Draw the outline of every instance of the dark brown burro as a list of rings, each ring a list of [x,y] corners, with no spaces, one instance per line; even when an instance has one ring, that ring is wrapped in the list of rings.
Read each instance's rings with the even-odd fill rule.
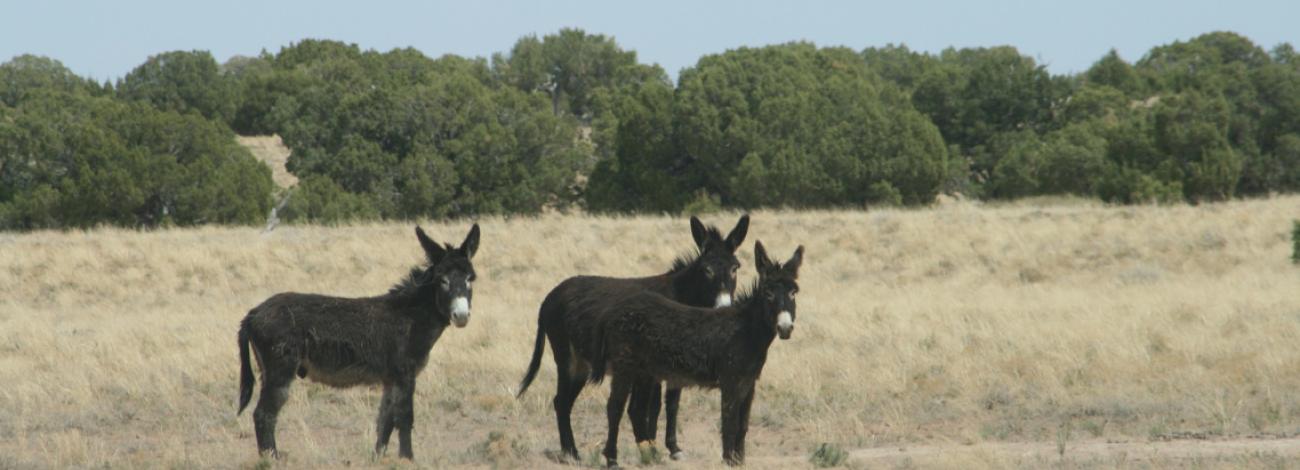
[[[540,308],[534,350],[527,372],[518,389],[517,396],[522,396],[539,371],[546,341],[549,337],[557,372],[557,390],[553,401],[561,444],[561,454],[576,461],[580,460],[570,421],[573,404],[589,379],[591,362],[599,342],[598,329],[623,301],[642,292],[651,292],[687,305],[702,306],[729,305],[736,286],[736,272],[740,265],[734,253],[746,237],[750,217],[744,214],[725,239],[715,227],[705,227],[695,216],[689,221],[698,252],[677,259],[666,274],[641,278],[617,278],[590,276],[579,276],[566,279],[546,296]],[[638,441],[652,440],[655,434],[653,427],[658,415],[659,384],[646,382],[637,388],[646,396],[641,407],[628,409],[630,420],[638,423]],[[665,396],[667,403],[666,443],[675,458],[682,456],[675,440],[676,414],[681,388],[671,388]]]
[[[804,248],[798,247],[790,260],[781,265],[769,259],[761,242],[755,242],[755,253],[758,282],[751,291],[740,295],[735,306],[713,309],[686,306],[654,293],[646,292],[617,303],[603,325],[598,351],[592,363],[591,381],[600,381],[607,372],[611,379],[607,414],[609,426],[604,452],[609,468],[617,467],[617,438],[620,418],[633,387],[662,380],[672,386],[692,386],[721,389],[721,430],[724,461],[732,466],[744,463],[745,439],[756,383],[764,367],[769,347],[776,336],[788,340],[793,329],[796,310],[797,276]],[[644,434],[644,423],[632,420],[634,434]],[[629,410],[646,405],[632,402]]]
[[[399,433],[399,457],[412,459],[413,394],[417,376],[426,364],[432,346],[450,323],[462,328],[468,323],[475,273],[471,261],[478,247],[480,232],[476,223],[460,247],[437,244],[418,227],[414,230],[427,258],[427,264],[415,268],[386,294],[367,298],[345,298],[299,293],[278,293],[250,311],[243,320],[238,334],[241,367],[239,413],[249,404],[255,382],[249,358],[250,344],[259,366],[263,381],[259,400],[253,414],[258,452],[278,456],[275,439],[276,419],[288,396],[288,387],[297,376],[339,388],[367,384],[383,384],[383,395],[378,411],[376,453],[383,454],[395,427]]]

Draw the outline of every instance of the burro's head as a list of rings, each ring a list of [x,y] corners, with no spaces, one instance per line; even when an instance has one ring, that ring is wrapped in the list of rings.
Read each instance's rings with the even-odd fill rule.
[[[799,246],[789,260],[784,263],[779,263],[768,258],[765,248],[760,241],[756,241],[755,246],[756,267],[759,279],[754,298],[763,305],[762,313],[770,323],[778,336],[783,340],[789,339],[793,331],[797,314],[795,297],[799,289],[797,278],[804,250],[803,246]]]
[[[446,317],[457,327],[467,326],[470,317],[473,292],[472,287],[476,274],[472,264],[472,259],[479,245],[480,231],[479,226],[474,224],[459,248],[448,244],[439,244],[428,237],[420,227],[416,226],[416,235],[425,252],[429,266],[422,277],[427,283],[434,284],[438,294],[437,313]]]
[[[726,307],[732,304],[737,281],[737,271],[740,265],[735,253],[746,237],[749,224],[749,215],[745,214],[739,219],[736,225],[724,239],[715,227],[707,227],[696,217],[692,216],[690,220],[692,235],[699,251],[698,265],[703,275],[703,280],[715,302],[713,307]]]

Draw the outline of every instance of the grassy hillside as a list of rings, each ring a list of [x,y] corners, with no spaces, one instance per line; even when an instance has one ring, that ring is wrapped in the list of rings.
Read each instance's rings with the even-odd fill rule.
[[[1107,207],[1083,203],[991,207],[958,202],[918,211],[826,212],[756,212],[741,258],[743,286],[753,279],[752,241],[759,238],[782,260],[799,244],[806,245],[797,327],[792,340],[774,343],[756,398],[749,446],[750,468],[800,464],[821,441],[856,450],[938,445],[977,450],[984,443],[1060,443],[1065,460],[1076,443],[1294,436],[1300,428],[1299,270],[1289,262],[1291,220],[1300,215],[1300,196],[1188,207]],[[234,416],[237,388],[236,324],[246,311],[276,291],[297,291],[359,296],[384,293],[421,255],[410,223],[329,227],[284,226],[266,235],[253,228],[205,228],[143,232],[114,229],[0,235],[0,441],[0,467],[126,467],[251,466],[257,463],[250,415]],[[511,397],[530,355],[538,304],[549,289],[567,276],[586,272],[625,276],[659,273],[692,244],[685,218],[552,216],[483,220],[473,317],[466,329],[448,331],[436,346],[416,393],[415,452],[418,466],[551,466],[543,451],[558,448],[550,402],[555,380],[549,350],[540,377],[522,401]],[[370,453],[378,390],[335,390],[299,381],[280,419],[280,443],[290,467],[375,465]],[[672,468],[719,465],[718,394],[688,390],[683,401],[683,444],[691,459]],[[573,415],[580,448],[594,453],[604,435],[604,387],[589,387]],[[1013,451],[936,460],[935,466],[1040,466]],[[469,223],[424,223],[436,240],[460,241]],[[1270,454],[1248,449],[1209,463],[1269,463]],[[1079,455],[1080,462],[1114,467],[1111,456]],[[630,431],[624,430],[623,457],[634,466]],[[737,214],[722,214],[704,220],[729,227]]]

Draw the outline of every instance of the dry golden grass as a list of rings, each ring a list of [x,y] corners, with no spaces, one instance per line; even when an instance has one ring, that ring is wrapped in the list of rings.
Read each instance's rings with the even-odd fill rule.
[[[1225,467],[1274,465],[1295,454],[1300,418],[1300,272],[1289,261],[1291,219],[1300,217],[1300,196],[1190,207],[1107,207],[1085,202],[981,206],[960,202],[917,211],[756,212],[742,256],[744,285],[753,278],[752,241],[759,238],[782,260],[799,244],[807,246],[794,338],[774,344],[758,391],[748,447],[751,467],[805,466],[812,448],[825,441],[853,450],[849,466],[991,467],[1195,465]],[[0,235],[0,455],[0,467],[247,467],[257,465],[250,415],[234,416],[237,387],[236,327],[246,311],[276,291],[297,291],[359,296],[384,293],[421,254],[409,222],[331,228],[284,226],[266,235],[253,228],[208,228],[143,232],[114,229]],[[449,331],[435,347],[416,394],[416,466],[554,467],[542,453],[558,447],[550,401],[555,381],[549,353],[534,388],[519,402],[511,396],[530,355],[538,303],[563,278],[580,273],[626,276],[659,273],[691,243],[685,219],[662,217],[618,218],[550,215],[539,218],[483,219],[474,312],[468,328]],[[281,418],[280,443],[292,468],[388,465],[371,457],[377,390],[336,390],[298,381]],[[717,392],[686,391],[682,411],[688,461],[669,468],[718,467]],[[1273,443],[1210,454],[1194,453],[1154,461],[1127,449],[1122,457],[1104,452],[1108,440],[1158,448],[1165,440],[1188,438]],[[604,387],[589,387],[573,416],[581,448],[594,453],[604,436]],[[436,239],[460,241],[469,222],[425,223]],[[625,423],[622,456],[631,466],[636,452]],[[730,228],[735,213],[705,219]]]

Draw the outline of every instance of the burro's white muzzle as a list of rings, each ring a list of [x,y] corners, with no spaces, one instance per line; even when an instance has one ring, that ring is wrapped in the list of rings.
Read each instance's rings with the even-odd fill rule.
[[[730,293],[723,292],[718,294],[715,304],[715,308],[727,307],[732,305],[732,297]]]
[[[468,323],[470,315],[470,305],[468,299],[462,296],[460,297],[456,297],[452,300],[450,308],[451,318],[452,323],[457,327],[465,327]]]
[[[789,339],[791,335],[794,325],[793,317],[789,311],[783,311],[778,314],[776,327],[779,337],[784,340]]]

